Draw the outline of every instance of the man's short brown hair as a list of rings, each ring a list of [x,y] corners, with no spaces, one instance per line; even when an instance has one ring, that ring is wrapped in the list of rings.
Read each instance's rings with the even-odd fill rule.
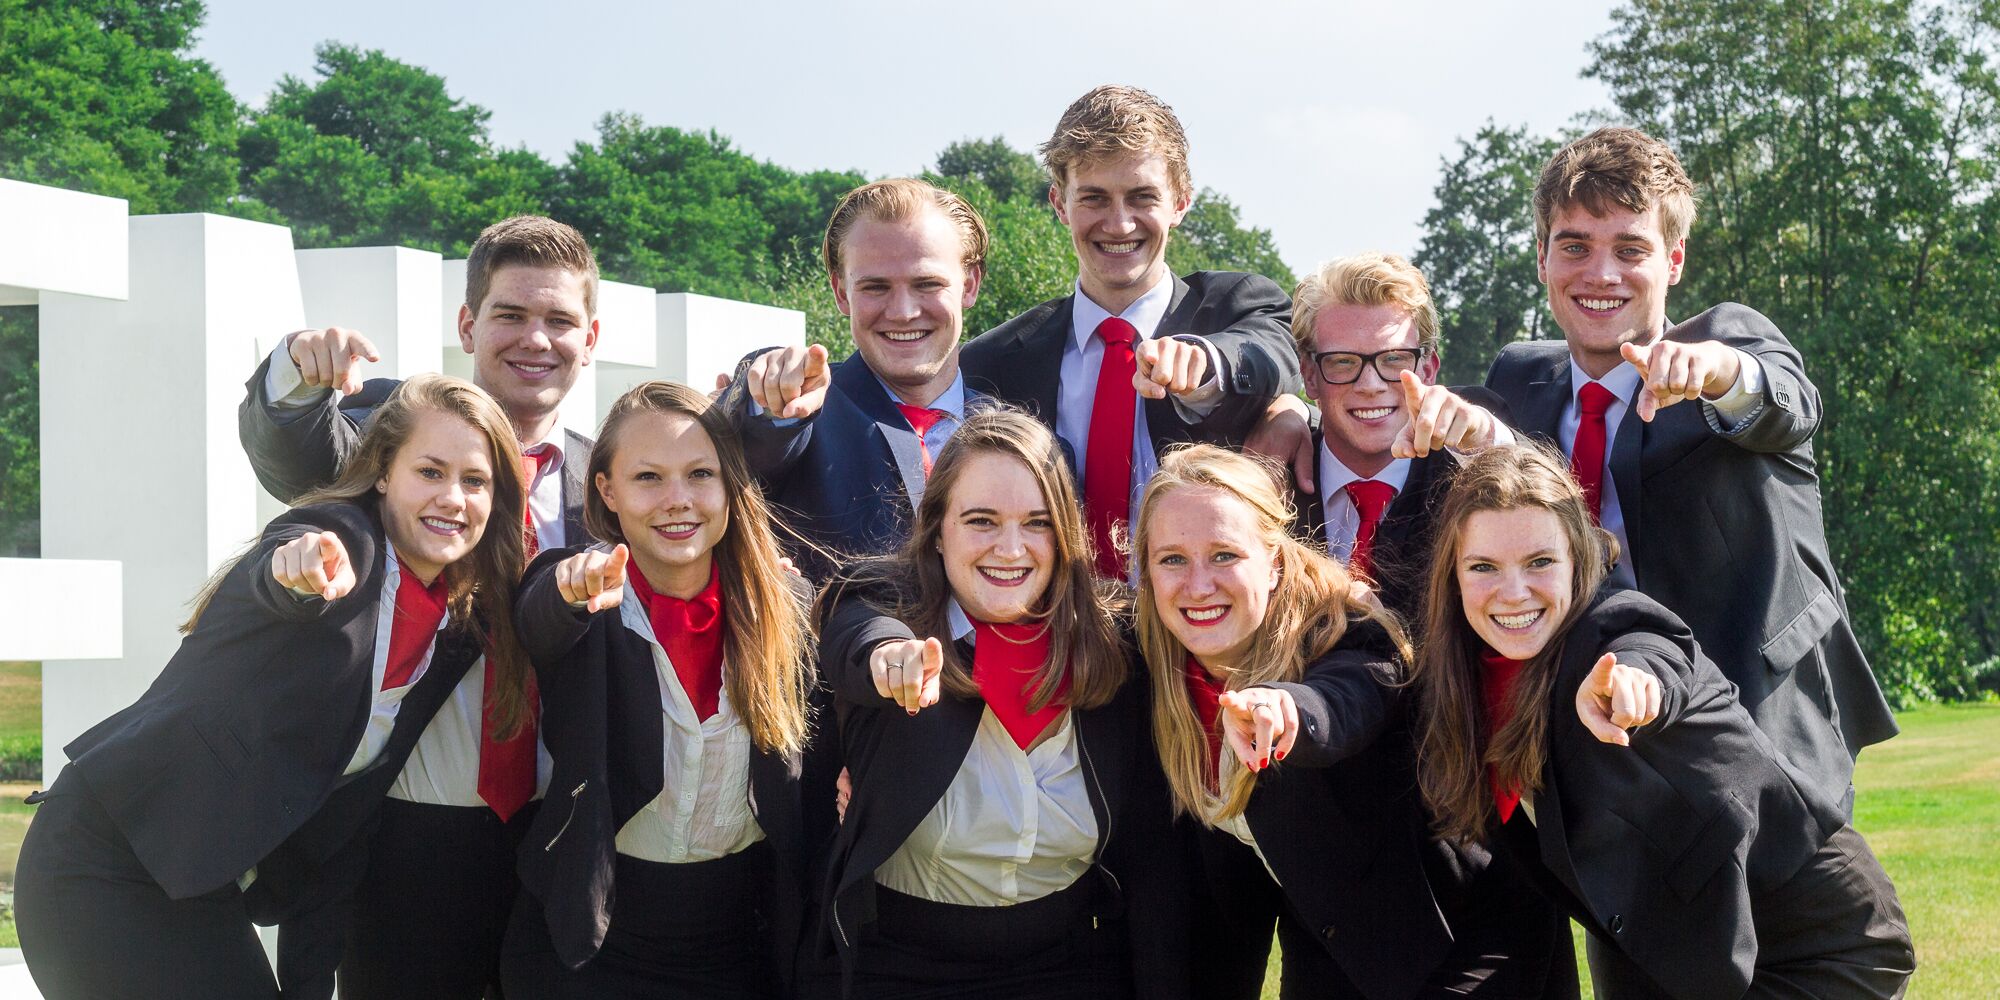
[[[598,291],[599,271],[592,251],[584,237],[571,226],[543,216],[522,215],[509,218],[487,227],[474,242],[467,259],[465,304],[477,316],[487,294],[493,273],[507,266],[555,267],[585,276],[585,308],[588,317],[594,317]]]
[[[893,178],[870,183],[854,189],[844,196],[830,219],[822,247],[823,260],[829,275],[836,280],[842,277],[844,241],[855,222],[863,217],[879,221],[902,222],[913,218],[925,207],[935,208],[951,221],[961,237],[962,249],[961,263],[967,275],[982,267],[988,251],[989,237],[985,222],[976,210],[957,194],[916,179]]]
[[[1420,346],[1435,354],[1439,348],[1439,316],[1424,274],[1403,257],[1388,253],[1370,252],[1327,261],[1300,281],[1293,296],[1292,332],[1298,352],[1307,358],[1316,351],[1314,328],[1319,311],[1330,305],[1376,306],[1393,305],[1404,309],[1411,315]]]
[[[1063,113],[1051,138],[1040,147],[1041,158],[1057,191],[1067,190],[1070,167],[1131,153],[1157,153],[1165,159],[1176,198],[1185,201],[1194,195],[1188,161],[1188,143],[1182,126],[1172,108],[1147,91],[1134,87],[1104,84],[1081,96]]]
[[[1562,148],[1542,169],[1533,196],[1537,243],[1546,247],[1554,215],[1561,208],[1576,203],[1600,217],[1616,207],[1639,213],[1657,205],[1661,232],[1669,248],[1684,238],[1691,229],[1696,210],[1693,184],[1672,150],[1663,142],[1630,127],[1602,127]]]

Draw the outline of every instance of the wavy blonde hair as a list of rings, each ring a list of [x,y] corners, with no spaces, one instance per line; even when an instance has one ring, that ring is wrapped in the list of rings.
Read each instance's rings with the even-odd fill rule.
[[[1150,578],[1149,525],[1162,502],[1177,493],[1196,489],[1217,492],[1243,505],[1252,514],[1258,536],[1271,549],[1280,572],[1267,611],[1240,666],[1230,670],[1225,685],[1230,691],[1265,683],[1301,680],[1308,664],[1334,649],[1352,622],[1371,619],[1385,629],[1404,661],[1410,656],[1402,628],[1391,613],[1355,601],[1348,571],[1325,553],[1300,542],[1289,531],[1294,516],[1281,471],[1267,462],[1199,443],[1169,451],[1143,495],[1132,545],[1141,565],[1136,617],[1139,640],[1153,684],[1153,726],[1157,750],[1179,813],[1191,814],[1207,826],[1242,813],[1258,777],[1225,751],[1214,788],[1209,785],[1208,741],[1187,692],[1185,674],[1188,652],[1163,621]]]

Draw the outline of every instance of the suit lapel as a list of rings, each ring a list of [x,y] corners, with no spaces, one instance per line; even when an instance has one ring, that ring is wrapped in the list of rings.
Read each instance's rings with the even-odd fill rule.
[[[571,546],[587,544],[590,539],[584,524],[584,513],[587,494],[586,479],[590,455],[595,443],[571,430],[565,430],[562,491],[564,542]]]
[[[1318,428],[1311,431],[1312,451],[1312,482],[1315,492],[1306,493],[1293,486],[1293,496],[1295,509],[1294,534],[1304,543],[1322,552],[1326,552],[1325,525],[1325,498],[1319,495],[1318,464],[1323,444],[1323,434]]]
[[[1561,417],[1571,398],[1569,375],[1569,355],[1565,352],[1553,360],[1549,368],[1528,383],[1524,397],[1514,408],[1518,428],[1530,434],[1541,436],[1552,442],[1558,441]]]
[[[1001,394],[1003,398],[1027,405],[1036,416],[1053,429],[1055,425],[1061,389],[1060,380],[1063,351],[1072,329],[1074,304],[1073,296],[1062,300],[1039,327],[1024,334],[1019,342],[1017,371],[1019,392]]]
[[[857,353],[841,364],[835,372],[834,383],[871,422],[878,454],[886,455],[895,470],[913,511],[921,502],[925,478],[921,453],[915,433],[861,355]]]
[[[836,893],[873,876],[946,793],[971,748],[986,705],[977,698],[948,697],[913,717],[889,718],[903,712],[892,705],[879,709],[876,724],[886,730],[874,744],[870,762],[875,772],[867,787],[856,787],[856,802],[867,792],[870,806],[866,814],[850,813],[847,819],[854,821],[854,856],[844,865]]]
[[[1643,536],[1641,515],[1643,502],[1641,460],[1652,426],[1637,417],[1635,396],[1633,407],[1628,407],[1611,448],[1609,470],[1616,490],[1627,541],[1635,551],[1620,555],[1633,569],[1635,584],[1643,587],[1644,581],[1637,578],[1637,571],[1641,563],[1636,550]]]

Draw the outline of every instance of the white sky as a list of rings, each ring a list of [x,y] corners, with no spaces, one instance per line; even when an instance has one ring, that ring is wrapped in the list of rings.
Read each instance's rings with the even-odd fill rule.
[[[1441,160],[1488,118],[1548,132],[1610,102],[1601,84],[1579,78],[1587,43],[1610,28],[1609,0],[1373,3],[1221,0],[1113,4],[1090,0],[963,3],[895,0],[610,3],[494,0],[479,5],[357,0],[306,5],[212,0],[197,54],[213,62],[237,96],[258,105],[283,73],[310,77],[313,45],[328,39],[376,49],[444,76],[452,94],[490,109],[492,135],[502,145],[524,144],[558,163],[607,110],[631,111],[653,124],[719,131],[750,155],[797,169],[856,169],[872,177],[918,172],[953,140],[999,135],[1032,152],[1070,101],[1099,82],[1145,86],[1175,107],[1190,136],[1195,181],[1231,196],[1248,224],[1270,228],[1293,269],[1366,248],[1413,252]],[[1153,50],[1163,37],[1181,41],[1171,52]]]

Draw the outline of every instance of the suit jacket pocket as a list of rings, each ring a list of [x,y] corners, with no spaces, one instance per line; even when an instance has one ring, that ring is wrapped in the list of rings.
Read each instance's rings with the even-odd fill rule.
[[[1746,842],[1751,828],[1749,816],[1733,793],[1727,793],[1718,809],[1694,836],[1686,849],[1669,866],[1664,875],[1665,884],[1683,901],[1692,901]]]
[[[207,749],[222,769],[231,776],[240,776],[249,764],[251,755],[247,746],[231,727],[220,721],[189,724],[195,735]]]
[[[1761,646],[1760,650],[1769,669],[1775,673],[1787,672],[1803,659],[1840,620],[1840,607],[1832,592],[1821,589],[1789,622]]]

